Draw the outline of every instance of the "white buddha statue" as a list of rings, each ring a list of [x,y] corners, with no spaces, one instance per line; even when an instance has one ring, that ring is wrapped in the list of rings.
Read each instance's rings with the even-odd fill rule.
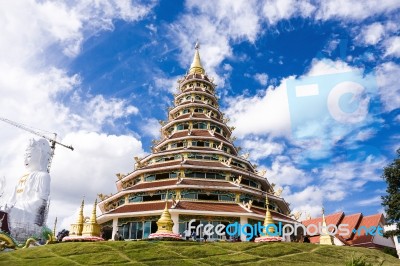
[[[19,180],[14,192],[7,202],[0,204],[4,210],[8,213],[11,232],[17,239],[21,239],[40,234],[41,228],[46,222],[46,215],[50,192],[50,176],[47,170],[49,159],[51,155],[51,150],[48,141],[44,139],[37,140],[31,139],[25,153],[25,161],[26,173]]]

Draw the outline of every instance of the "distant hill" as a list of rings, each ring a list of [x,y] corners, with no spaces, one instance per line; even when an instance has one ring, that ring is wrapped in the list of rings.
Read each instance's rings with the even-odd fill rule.
[[[367,262],[377,265],[400,265],[400,260],[377,250],[363,248],[315,245],[316,244],[290,243],[257,243],[247,242],[231,243],[227,242],[205,243],[200,243],[184,241],[180,242],[154,241],[130,241],[110,242],[82,243],[62,243],[8,252],[0,252],[0,265],[14,266],[21,265],[129,265],[149,265],[153,266],[170,265],[253,265],[289,265],[293,266],[302,265],[343,265],[353,257],[363,256]]]

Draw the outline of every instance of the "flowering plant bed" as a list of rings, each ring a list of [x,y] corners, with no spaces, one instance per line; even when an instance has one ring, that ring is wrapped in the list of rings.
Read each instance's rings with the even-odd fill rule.
[[[150,234],[148,239],[163,240],[182,240],[181,236],[179,234],[171,233],[154,233]]]
[[[282,237],[267,236],[265,237],[260,237],[256,238],[254,242],[258,243],[265,242],[281,242],[283,240]]]
[[[67,236],[62,239],[62,242],[91,242],[104,241],[104,239],[100,237],[92,236]]]

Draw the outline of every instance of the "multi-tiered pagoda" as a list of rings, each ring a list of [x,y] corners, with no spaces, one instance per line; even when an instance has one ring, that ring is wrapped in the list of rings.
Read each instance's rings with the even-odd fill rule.
[[[126,239],[143,239],[157,231],[156,223],[165,207],[166,193],[168,201],[167,205],[173,221],[173,232],[181,234],[185,232],[190,220],[195,219],[197,224],[227,224],[235,222],[255,224],[264,220],[266,209],[265,197],[268,192],[269,206],[274,222],[291,223],[297,222],[289,217],[290,211],[288,204],[280,196],[280,191],[276,191],[264,176],[266,171],[259,171],[247,160],[248,155],[239,155],[239,149],[233,144],[234,138],[231,134],[235,128],[227,125],[228,119],[221,113],[215,92],[216,86],[206,73],[201,64],[198,45],[196,45],[194,58],[188,73],[178,81],[178,93],[174,95],[174,106],[169,109],[167,121],[161,121],[161,139],[154,142],[152,153],[144,158],[135,158],[136,162],[134,171],[126,175],[118,174],[117,193],[110,196],[99,195],[101,201],[98,205],[103,214],[98,219],[105,236],[111,237],[118,231]],[[215,235],[210,238],[225,238]]]

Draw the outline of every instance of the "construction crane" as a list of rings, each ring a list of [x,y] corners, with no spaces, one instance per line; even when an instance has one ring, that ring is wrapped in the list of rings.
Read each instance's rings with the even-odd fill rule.
[[[66,145],[56,141],[57,133],[52,133],[54,134],[54,138],[53,139],[42,134],[37,131],[36,131],[29,127],[24,125],[2,117],[0,117],[0,121],[2,121],[21,129],[43,138],[47,140],[51,143],[51,151],[52,149],[50,156],[47,169],[47,172],[50,172],[51,163],[53,158],[56,145],[56,144],[69,149],[72,151],[75,149],[71,146]]]

